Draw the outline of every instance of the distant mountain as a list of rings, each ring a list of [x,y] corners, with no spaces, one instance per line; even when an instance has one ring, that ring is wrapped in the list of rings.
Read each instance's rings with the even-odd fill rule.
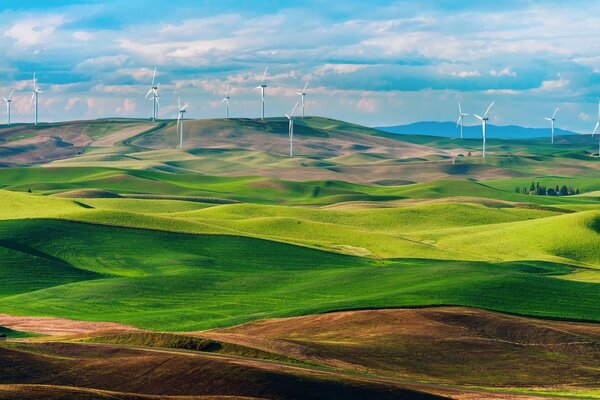
[[[425,121],[406,125],[383,127],[375,128],[383,131],[398,134],[413,134],[446,137],[458,137],[460,134],[460,128],[456,126],[456,122],[435,122]],[[550,136],[550,128],[527,128],[513,125],[503,126],[488,124],[488,128],[487,132],[489,138],[510,139],[532,139]],[[479,125],[464,126],[464,138],[480,138],[482,133],[480,124]],[[574,132],[560,129],[555,129],[555,136],[570,135],[578,135]]]

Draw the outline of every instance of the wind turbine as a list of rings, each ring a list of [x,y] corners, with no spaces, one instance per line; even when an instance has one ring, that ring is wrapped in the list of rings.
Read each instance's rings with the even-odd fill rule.
[[[592,133],[592,136],[593,138],[596,132],[600,126],[600,103],[599,101],[598,115],[597,122],[594,129]]]
[[[463,113],[461,108],[461,104],[459,101],[458,105],[459,113],[459,117],[457,123],[457,128],[460,124],[460,137],[462,140],[463,136],[463,127],[464,117],[469,115],[464,113]]]
[[[151,87],[146,96],[146,99],[150,99],[153,103],[153,108],[152,119],[153,123],[157,119],[158,107],[160,107],[159,100],[160,97],[158,93],[158,90],[160,86],[160,83],[156,84],[155,83],[156,74],[157,70],[155,66],[153,75]]]
[[[286,114],[285,114],[289,121],[289,131],[290,151],[290,157],[293,157],[293,144],[294,124],[294,113],[298,105],[298,103],[296,103],[290,115]]]
[[[265,114],[265,89],[267,86],[265,82],[266,76],[268,69],[268,65],[265,69],[260,85],[255,88],[261,90],[262,110],[261,115],[261,119],[264,120]]]
[[[594,129],[592,133],[592,137],[593,137],[600,126],[600,103],[599,101],[598,115],[597,122]],[[598,156],[600,159],[600,137],[599,140],[599,151]]]
[[[184,115],[188,106],[186,103],[182,108],[180,100],[178,97],[178,106],[179,114],[177,124],[177,128],[180,137],[179,148],[182,149],[183,145],[183,140],[184,120]]]
[[[12,89],[8,97],[5,97],[1,98],[5,101],[7,108],[7,125],[10,125],[11,123],[11,108],[12,98],[14,91]]]
[[[33,91],[29,107],[31,108],[32,105],[35,100],[35,125],[39,124],[38,123],[38,101],[39,93],[43,93],[42,92],[37,85],[36,74],[35,72],[33,75]]]
[[[487,116],[490,110],[494,104],[496,102],[492,102],[488,107],[483,116],[480,116],[476,114],[474,114],[476,118],[477,118],[481,121],[482,125],[483,141],[483,150],[482,154],[484,159],[486,156],[486,132],[487,122],[489,119]]]
[[[226,103],[226,119],[229,119],[229,109],[230,105],[229,101],[230,97],[228,93],[229,93],[229,83],[228,83],[226,91],[226,94],[221,103]]]
[[[305,116],[305,102],[306,90],[308,85],[308,81],[307,81],[303,90],[298,92],[297,91],[297,95],[301,96],[302,115],[302,118],[306,117]]]
[[[559,110],[559,108],[556,108],[551,118],[545,118],[546,120],[551,122],[551,141],[552,145],[554,143],[554,139],[556,115]],[[600,116],[599,118],[599,123],[600,121]]]

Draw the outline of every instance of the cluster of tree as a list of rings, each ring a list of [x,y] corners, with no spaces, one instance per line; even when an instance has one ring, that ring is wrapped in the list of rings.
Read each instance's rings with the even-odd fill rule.
[[[520,193],[534,195],[562,196],[576,195],[581,193],[580,192],[579,188],[574,188],[571,186],[561,185],[563,186],[556,185],[556,187],[547,187],[538,183],[540,182],[532,182],[529,188],[525,187],[523,188],[517,187],[515,191],[516,193]]]

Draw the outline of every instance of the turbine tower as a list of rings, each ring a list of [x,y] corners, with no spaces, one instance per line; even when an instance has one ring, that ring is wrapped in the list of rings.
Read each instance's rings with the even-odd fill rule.
[[[306,90],[308,85],[308,81],[307,81],[304,88],[301,91],[297,92],[297,95],[301,96],[302,118],[306,117],[305,116],[305,102]]]
[[[298,103],[296,103],[290,115],[286,114],[285,114],[288,119],[289,123],[289,132],[290,152],[290,157],[293,157],[294,153],[293,152],[293,145],[294,125],[294,113],[298,105]]]
[[[39,93],[43,93],[42,92],[37,85],[36,73],[34,73],[33,76],[33,91],[29,107],[31,108],[32,105],[35,100],[35,124],[37,127],[38,121],[38,101]]]
[[[228,83],[226,91],[226,94],[221,103],[226,103],[226,119],[229,119],[229,112],[230,102],[229,104],[230,97],[228,93],[229,93],[229,83]]]
[[[496,102],[492,102],[489,106],[482,117],[476,114],[474,114],[476,118],[477,118],[481,121],[482,125],[483,141],[483,150],[482,154],[484,159],[486,156],[486,132],[487,122],[489,119],[487,116],[490,110],[494,104]]]
[[[594,129],[592,133],[592,136],[593,138],[596,132],[600,126],[600,102],[599,100],[598,113],[597,122]]]
[[[158,108],[160,107],[159,100],[160,97],[158,93],[158,90],[160,86],[160,83],[156,84],[155,81],[157,69],[155,67],[153,75],[151,87],[146,96],[146,99],[150,99],[153,104],[152,121],[155,122],[157,118],[158,114]]]
[[[544,118],[548,121],[550,121],[551,125],[551,143],[554,144],[554,139],[556,115],[559,109],[560,108],[556,108],[551,118]]]
[[[457,121],[457,128],[460,124],[460,138],[463,139],[463,129],[464,117],[469,115],[464,113],[463,113],[461,108],[461,104],[459,101],[458,105],[459,113],[459,117]]]
[[[12,89],[8,97],[3,97],[2,99],[5,101],[7,109],[7,125],[10,125],[11,123],[11,108],[12,98],[14,91]]]
[[[265,89],[267,86],[265,82],[268,69],[268,65],[265,69],[260,85],[255,88],[261,90],[262,109],[261,107],[261,120],[264,120],[265,114]]]
[[[183,141],[184,121],[184,115],[188,106],[186,103],[182,108],[180,100],[178,97],[178,106],[179,114],[177,124],[177,128],[179,135],[179,149],[182,149],[183,145]]]

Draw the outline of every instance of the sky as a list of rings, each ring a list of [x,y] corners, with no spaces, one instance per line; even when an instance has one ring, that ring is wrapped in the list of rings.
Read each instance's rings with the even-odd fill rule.
[[[30,104],[33,72],[37,73],[40,90],[40,120],[49,121],[119,117],[150,117],[153,105],[145,99],[155,66],[160,87],[160,118],[177,118],[177,97],[189,105],[187,118],[223,118],[226,108],[221,102],[230,84],[231,117],[258,117],[260,112],[260,90],[255,90],[267,65],[266,116],[280,116],[290,112],[300,97],[295,93],[307,83],[306,114],[335,118],[371,126],[395,125],[427,120],[457,120],[459,100],[465,113],[483,113],[490,101],[496,101],[490,119],[493,124],[544,127],[557,106],[557,127],[589,134],[596,121],[600,96],[600,23],[600,2],[577,0],[570,1],[498,0],[493,2],[448,0],[398,1],[238,1],[175,0],[164,2],[145,0],[42,0],[20,2],[0,1],[0,96],[6,96],[14,88],[12,121],[29,123],[34,116]],[[7,116],[0,104],[0,122]],[[476,124],[471,115],[465,123]]]

